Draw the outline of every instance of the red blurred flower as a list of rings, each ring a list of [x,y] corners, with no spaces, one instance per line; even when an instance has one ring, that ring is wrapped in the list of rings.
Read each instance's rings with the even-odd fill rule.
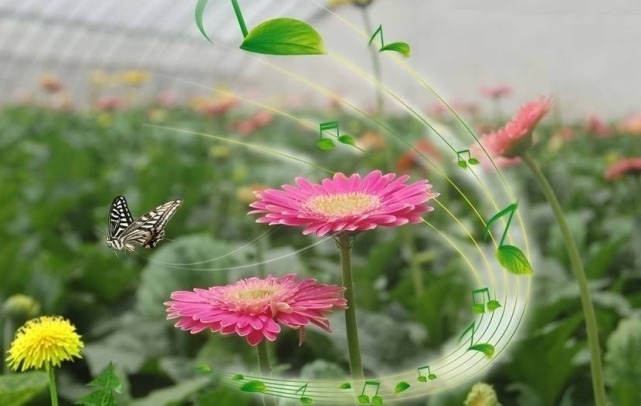
[[[604,178],[611,181],[614,180],[619,179],[626,175],[641,175],[641,156],[636,158],[629,158],[623,159],[613,164],[607,168],[604,174]]]

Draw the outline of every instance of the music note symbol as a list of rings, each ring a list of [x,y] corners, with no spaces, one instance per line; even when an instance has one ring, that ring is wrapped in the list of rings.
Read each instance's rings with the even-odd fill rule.
[[[251,30],[247,28],[238,0],[231,0],[235,15],[244,39],[239,47],[245,51],[264,54],[277,55],[311,55],[324,54],[324,46],[322,38],[314,28],[302,21],[290,18],[277,18],[266,20]],[[212,42],[204,29],[203,18],[205,8],[209,0],[197,0],[195,12],[195,20],[197,27],[201,33],[208,41]]]
[[[485,287],[485,288],[476,289],[472,291],[473,301],[473,312],[479,314],[485,313],[485,309],[486,305],[489,311],[493,311],[502,306],[497,300],[491,299],[489,292],[489,288]],[[480,303],[477,303],[477,295],[481,295],[481,299]],[[485,295],[487,298],[487,305],[485,302]]]
[[[361,394],[357,397],[359,404],[364,404],[383,405],[383,400],[381,396],[377,396],[380,388],[380,382],[376,381],[365,381]],[[371,403],[369,396],[365,395],[365,391],[368,386],[371,386],[375,387],[375,392],[371,399]]]
[[[331,122],[325,122],[320,124],[319,129],[320,135],[320,139],[317,143],[317,147],[323,150],[327,150],[335,148],[335,145],[332,139],[326,138],[322,138],[324,134],[336,137],[338,141],[344,144],[355,146],[355,142],[352,137],[346,134],[341,135],[338,121],[333,121]]]
[[[492,358],[493,354],[494,354],[495,350],[494,346],[488,343],[480,343],[474,344],[474,334],[476,330],[476,325],[473,321],[466,329],[459,338],[459,343],[467,333],[471,331],[470,342],[470,346],[467,351],[471,350],[478,351],[484,354],[488,359]]]
[[[385,45],[383,35],[383,31],[381,24],[377,29],[372,35],[367,45],[371,45],[377,35],[380,37],[381,47],[379,48],[379,52],[388,51],[398,52],[406,58],[410,56],[410,47],[408,43],[404,42],[395,42]]]
[[[295,396],[298,392],[302,391],[300,399],[301,404],[308,405],[314,404],[313,403],[313,399],[309,397],[305,397],[305,393],[308,387],[308,383],[306,383],[306,384],[302,386],[294,392]]]
[[[462,168],[466,169],[471,165],[475,165],[479,164],[479,160],[471,156],[470,150],[469,149],[465,149],[465,150],[458,151],[456,152],[457,156],[457,165]],[[463,154],[467,154],[467,158],[462,158],[461,155],[465,155]]]
[[[505,239],[515,212],[518,206],[518,201],[508,206],[504,209],[500,211],[488,220],[487,224],[484,230],[484,238],[486,238],[489,234],[490,227],[500,218],[508,214],[509,216],[496,252],[496,256],[500,264],[507,270],[512,273],[520,275],[527,275],[532,274],[533,270],[525,254],[517,247],[510,245],[504,244]]]
[[[437,376],[433,373],[431,373],[430,366],[426,365],[421,367],[417,368],[418,374],[418,378],[416,379],[420,382],[427,382],[428,379],[433,380],[437,379]],[[427,375],[423,375],[422,372],[424,371],[427,370]]]

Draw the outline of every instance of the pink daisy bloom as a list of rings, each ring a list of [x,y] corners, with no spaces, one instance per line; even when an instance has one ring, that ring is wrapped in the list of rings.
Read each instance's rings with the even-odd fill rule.
[[[532,140],[531,134],[534,128],[550,109],[553,103],[551,98],[547,97],[541,97],[522,106],[518,112],[505,126],[494,132],[482,135],[480,141],[491,156],[496,157],[513,158],[517,157],[527,150],[531,146]]]
[[[636,174],[641,175],[641,157],[637,158],[631,158],[623,159],[613,164],[605,170],[604,178],[607,180],[615,180],[621,178],[626,175],[631,174]]]
[[[304,327],[310,323],[314,324],[329,332],[330,328],[326,315],[334,309],[346,309],[347,301],[342,297],[343,287],[332,285],[318,284],[315,279],[296,280],[295,273],[279,277],[269,276],[264,279],[253,277],[240,280],[234,284],[190,291],[176,291],[171,294],[171,300],[164,303],[167,307],[168,319],[179,319],[175,326],[195,334],[207,329],[226,335],[235,333],[245,338],[251,346],[256,346],[264,340],[274,341],[281,330],[280,324],[300,330],[301,344],[304,336]]]
[[[398,177],[392,173],[384,175],[378,169],[367,174],[363,179],[358,173],[347,177],[341,173],[336,173],[332,179],[326,178],[319,184],[314,184],[302,177],[295,178],[296,185],[283,185],[281,190],[269,189],[254,193],[260,199],[249,206],[255,209],[248,214],[264,214],[256,222],[272,225],[304,226],[303,235],[314,233],[318,236],[331,235],[343,232],[355,233],[361,231],[374,229],[378,226],[398,226],[403,224],[420,222],[422,214],[434,210],[426,203],[440,194],[430,191],[432,186],[427,180],[420,180],[411,184],[405,184],[409,177],[405,175]]]

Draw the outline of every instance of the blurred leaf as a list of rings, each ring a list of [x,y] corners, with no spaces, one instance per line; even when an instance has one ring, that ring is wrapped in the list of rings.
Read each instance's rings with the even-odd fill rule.
[[[400,393],[408,389],[410,386],[411,385],[404,381],[400,381],[396,386],[394,392],[396,393]]]
[[[605,376],[607,385],[610,387],[616,405],[627,406],[640,405],[641,403],[641,364],[637,361],[641,359],[641,319],[637,318],[629,318],[620,321],[619,325],[616,330],[610,335],[607,341],[607,348],[605,356]]]
[[[39,371],[30,371],[14,374],[4,375],[0,376],[0,404],[4,406],[19,406],[25,404],[47,388],[48,384],[47,373]]]
[[[256,392],[263,393],[267,391],[267,388],[265,384],[261,381],[256,380],[252,380],[244,384],[240,387],[240,390],[244,392]]]
[[[212,42],[206,33],[203,24],[203,18],[204,10],[207,4],[208,0],[198,0],[195,10],[195,21],[198,28],[202,35],[210,42]]]
[[[144,398],[138,400],[134,400],[131,404],[133,406],[147,406],[166,405],[174,402],[180,404],[188,399],[193,393],[211,385],[212,381],[210,377],[198,377],[189,380],[180,382],[170,387],[152,391],[149,395]]]
[[[324,53],[324,47],[322,39],[316,30],[308,24],[298,20],[289,18],[277,18],[263,22],[250,31],[239,48],[251,52],[274,55],[316,55]]]
[[[501,245],[496,252],[496,256],[500,264],[507,270],[512,273],[520,275],[528,275],[533,272],[532,268],[525,254],[517,247],[509,245]]]
[[[490,360],[493,356],[495,351],[495,347],[493,345],[486,343],[478,343],[480,344],[476,344],[469,347],[469,350],[472,350],[481,352]]]
[[[329,139],[323,139],[317,142],[317,147],[322,150],[330,150],[335,148],[336,147],[333,141]]]

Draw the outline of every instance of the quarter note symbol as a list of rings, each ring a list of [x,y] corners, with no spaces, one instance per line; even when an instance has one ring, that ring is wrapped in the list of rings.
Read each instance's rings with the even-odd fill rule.
[[[399,53],[406,58],[410,56],[410,47],[408,43],[404,42],[395,42],[385,45],[383,35],[383,31],[381,24],[377,29],[372,35],[369,40],[368,45],[372,44],[377,35],[379,36],[381,45],[378,52],[391,51]]]
[[[470,337],[470,346],[467,351],[471,350],[478,351],[482,353],[490,360],[493,356],[495,351],[495,347],[488,343],[474,343],[474,334],[476,330],[475,322],[472,322],[466,329],[459,338],[460,342],[467,334],[471,332]]]
[[[381,396],[377,396],[380,388],[380,381],[365,381],[361,394],[357,398],[359,404],[366,404],[379,405],[383,405],[383,400]],[[370,401],[369,396],[365,394],[366,389],[371,386],[371,387],[375,388],[375,392],[373,396],[372,396]]]

